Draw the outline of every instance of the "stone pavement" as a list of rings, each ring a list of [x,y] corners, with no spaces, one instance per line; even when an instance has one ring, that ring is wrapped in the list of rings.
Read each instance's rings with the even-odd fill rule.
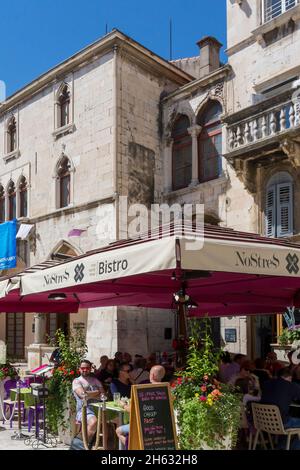
[[[24,440],[12,440],[11,438],[14,434],[17,429],[17,423],[13,421],[13,426],[11,430],[8,423],[3,425],[1,421],[0,426],[0,451],[5,450],[32,450],[32,446],[25,445]],[[70,446],[60,443],[55,448],[47,447],[47,448],[43,445],[40,444],[38,450],[68,450]],[[22,433],[31,436],[33,432],[29,433],[28,432],[25,425],[22,430]],[[5,428],[5,430],[1,429]]]

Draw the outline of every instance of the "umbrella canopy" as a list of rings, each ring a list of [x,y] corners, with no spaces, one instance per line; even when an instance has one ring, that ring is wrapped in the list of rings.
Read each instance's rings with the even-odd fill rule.
[[[142,237],[138,239],[115,243],[106,247],[68,261],[21,275],[16,278],[3,280],[0,284],[0,295],[7,294],[0,302],[0,310],[5,310],[5,303],[16,300],[20,304],[17,311],[27,308],[26,304],[35,300],[55,312],[53,301],[62,306],[72,305],[83,308],[114,306],[134,306],[169,309],[175,304],[173,294],[184,288],[193,301],[194,309],[189,311],[192,316],[224,316],[275,313],[281,312],[289,305],[300,306],[300,247],[296,244],[283,240],[264,238],[254,234],[244,233],[212,226],[205,226],[204,231],[196,231],[191,227],[185,228],[183,233],[174,226],[169,230],[161,229],[150,238]],[[61,302],[57,300],[57,294],[63,294]],[[12,282],[16,282],[14,290],[9,287]],[[39,305],[38,312],[42,311]]]

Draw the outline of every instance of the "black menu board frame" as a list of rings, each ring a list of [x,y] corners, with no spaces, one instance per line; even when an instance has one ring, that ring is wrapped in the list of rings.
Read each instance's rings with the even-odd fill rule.
[[[130,427],[129,440],[129,450],[178,450],[178,445],[172,397],[170,387],[168,383],[160,383],[156,384],[147,384],[133,385],[131,391]]]

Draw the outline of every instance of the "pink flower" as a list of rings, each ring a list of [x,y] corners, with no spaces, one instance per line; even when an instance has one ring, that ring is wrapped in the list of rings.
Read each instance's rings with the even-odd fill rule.
[[[201,385],[201,390],[202,392],[206,392],[207,390],[207,388],[204,384],[202,387]]]
[[[203,402],[207,400],[208,399],[204,396],[200,396],[200,401],[204,401]]]

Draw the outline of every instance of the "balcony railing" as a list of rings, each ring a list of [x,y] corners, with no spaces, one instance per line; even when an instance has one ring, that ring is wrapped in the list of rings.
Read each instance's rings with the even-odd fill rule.
[[[291,99],[290,101],[277,106],[231,125],[228,125],[228,151],[231,152],[242,148],[276,136],[279,136],[289,130],[295,129],[300,127],[300,102],[293,102]]]
[[[264,22],[266,22],[270,21],[275,18],[284,13],[295,6],[300,1],[298,0],[264,0]]]

